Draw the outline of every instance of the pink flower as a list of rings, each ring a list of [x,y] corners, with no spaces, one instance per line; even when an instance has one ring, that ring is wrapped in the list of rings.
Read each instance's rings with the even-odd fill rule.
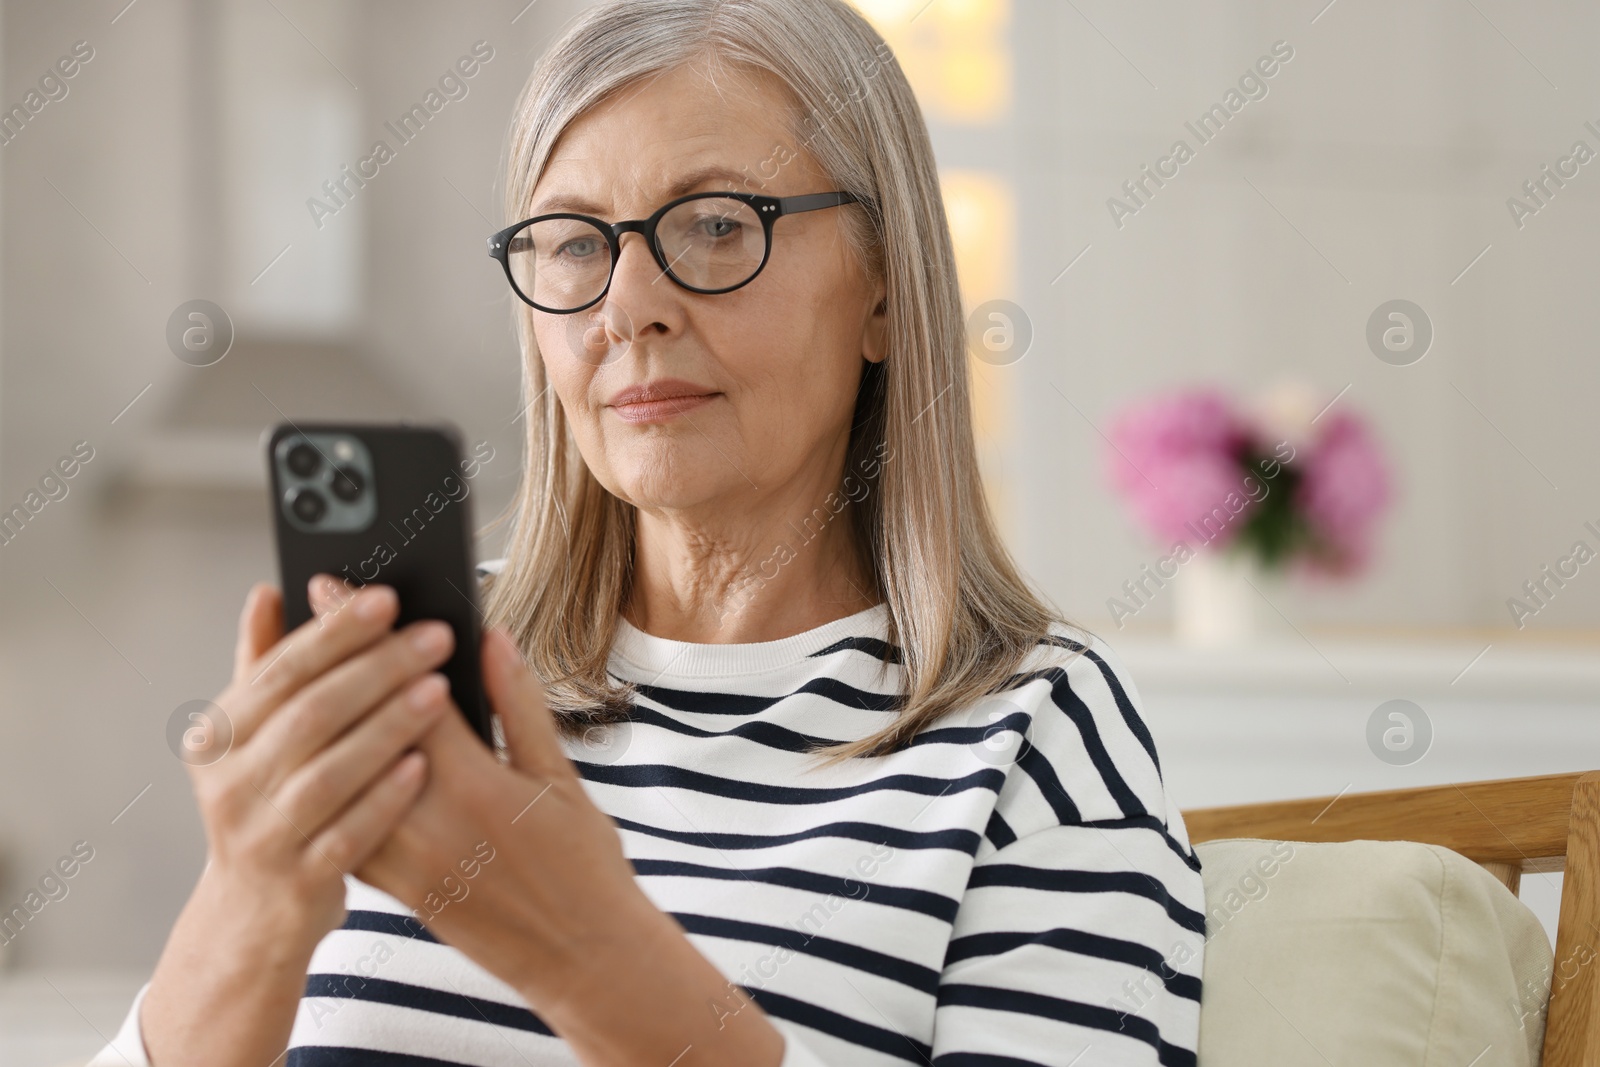
[[[1297,494],[1297,502],[1322,548],[1322,568],[1332,573],[1349,574],[1364,568],[1370,552],[1373,522],[1386,507],[1392,496],[1388,470],[1378,449],[1361,418],[1346,411],[1332,414],[1304,462],[1304,475]]]
[[[1363,419],[1343,409],[1306,431],[1317,435],[1279,465],[1278,430],[1238,412],[1222,392],[1206,387],[1167,393],[1128,408],[1112,420],[1108,433],[1107,474],[1142,525],[1168,545],[1182,540],[1191,546],[1236,544],[1272,567],[1291,566],[1309,577],[1344,577],[1363,569],[1370,556],[1376,519],[1387,508],[1392,494],[1387,466]]]
[[[1108,473],[1113,485],[1127,497],[1136,515],[1159,539],[1197,541],[1190,524],[1199,524],[1244,484],[1239,455],[1251,440],[1250,428],[1220,392],[1206,388],[1166,394],[1126,410],[1112,422],[1108,436],[1114,447],[1108,455]],[[1223,525],[1218,544],[1231,540],[1243,524],[1231,521]]]

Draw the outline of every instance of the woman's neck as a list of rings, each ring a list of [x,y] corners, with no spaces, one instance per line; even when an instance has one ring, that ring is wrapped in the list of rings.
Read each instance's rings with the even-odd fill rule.
[[[856,542],[849,502],[835,496],[832,508],[793,508],[759,523],[729,523],[716,530],[667,512],[638,512],[631,597],[623,616],[638,629],[657,637],[699,643],[749,643],[785,638],[872,607],[880,600]]]

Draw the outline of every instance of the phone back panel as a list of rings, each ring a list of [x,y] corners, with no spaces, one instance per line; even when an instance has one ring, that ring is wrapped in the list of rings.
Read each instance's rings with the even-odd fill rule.
[[[396,424],[304,422],[274,426],[266,442],[276,543],[283,594],[286,632],[312,619],[307,586],[314,573],[331,573],[359,586],[374,582],[394,587],[400,604],[396,629],[418,619],[440,619],[451,625],[456,637],[455,651],[440,671],[448,678],[452,697],[479,736],[492,746],[490,715],[480,679],[480,612],[472,562],[471,482],[463,473],[458,435],[450,428]],[[291,492],[277,458],[281,441],[316,434],[348,435],[359,439],[370,455],[375,514],[364,528],[347,531],[308,530],[291,522],[285,496]]]

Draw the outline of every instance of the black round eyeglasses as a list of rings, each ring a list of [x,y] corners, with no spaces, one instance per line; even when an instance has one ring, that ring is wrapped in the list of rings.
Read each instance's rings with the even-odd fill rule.
[[[770,254],[772,226],[779,217],[861,201],[849,192],[829,192],[783,197],[734,192],[702,192],[672,200],[646,219],[611,222],[576,213],[552,213],[525,220],[488,237],[488,254],[501,263],[517,296],[540,311],[567,315],[594,305],[607,293],[620,251],[619,237],[626,232],[640,232],[662,271],[683,289],[702,294],[726,293],[746,285],[761,272]]]

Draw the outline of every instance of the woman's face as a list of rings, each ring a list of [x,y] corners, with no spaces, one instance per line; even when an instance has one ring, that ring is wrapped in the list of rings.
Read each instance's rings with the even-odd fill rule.
[[[876,310],[885,288],[865,277],[845,241],[840,207],[778,218],[768,261],[754,281],[732,292],[706,296],[685,290],[663,274],[638,233],[624,233],[610,291],[596,306],[568,316],[533,311],[536,343],[587,466],[609,491],[645,510],[684,509],[728,517],[766,498],[822,502],[839,478],[864,359],[881,360],[885,314]],[[723,77],[719,90],[695,67],[681,67],[599,105],[566,129],[532,195],[530,216],[564,209],[612,221],[647,218],[667,201],[690,192],[737,190],[779,197],[835,190],[786,127],[784,99],[767,74],[753,85]],[[661,386],[680,399],[644,404],[618,403],[624,391]],[[688,186],[685,180],[708,168],[721,169]]]

